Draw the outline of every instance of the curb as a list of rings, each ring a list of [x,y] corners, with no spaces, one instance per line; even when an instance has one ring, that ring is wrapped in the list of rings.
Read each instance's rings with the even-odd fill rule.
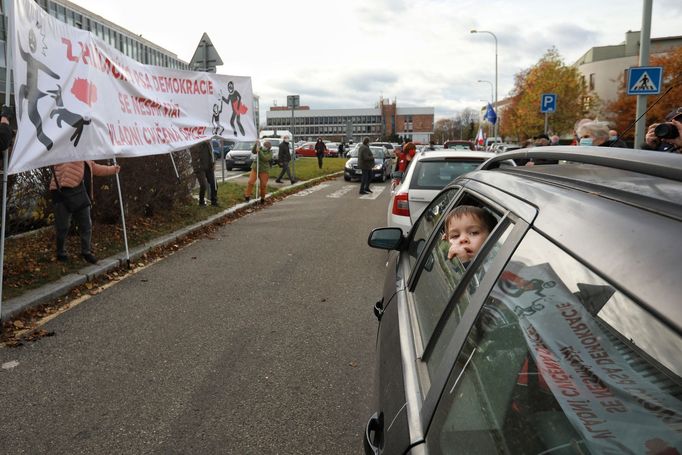
[[[58,280],[27,292],[17,297],[2,302],[2,310],[0,316],[0,321],[5,321],[11,319],[26,310],[46,303],[67,294],[73,289],[95,279],[95,278],[128,264],[124,252],[120,252],[113,256],[99,260],[97,264],[87,266],[73,273],[60,277]],[[245,208],[257,205],[259,200],[255,199],[249,202],[240,203],[193,225],[187,226],[164,236],[135,247],[129,251],[129,261],[134,262],[150,250],[171,244],[187,236],[193,232],[215,223]],[[343,170],[335,173],[296,183],[272,193],[265,194],[267,199],[281,192],[292,188],[307,187],[330,178],[342,175]]]

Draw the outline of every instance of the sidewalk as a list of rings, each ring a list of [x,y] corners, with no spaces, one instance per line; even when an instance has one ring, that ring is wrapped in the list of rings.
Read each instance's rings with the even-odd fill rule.
[[[251,201],[237,204],[196,224],[185,227],[167,235],[146,243],[129,251],[129,261],[126,260],[125,252],[106,258],[100,259],[97,264],[87,266],[74,273],[63,276],[55,282],[46,285],[29,291],[17,297],[2,302],[2,310],[0,316],[0,320],[5,321],[11,319],[27,309],[44,304],[67,294],[73,289],[95,279],[100,276],[136,261],[146,253],[156,248],[170,245],[194,232],[246,208],[257,205],[257,198]],[[327,179],[344,174],[343,171],[304,181],[299,181],[292,185],[287,181],[280,185],[272,180],[272,184],[283,190],[310,186]],[[249,179],[245,176],[240,176],[234,180],[244,184]],[[266,194],[266,199],[276,196],[280,191]]]

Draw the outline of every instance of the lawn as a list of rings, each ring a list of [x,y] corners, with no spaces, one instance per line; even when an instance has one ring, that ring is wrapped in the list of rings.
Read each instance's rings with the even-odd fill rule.
[[[88,265],[80,258],[78,235],[73,231],[67,241],[67,252],[71,259],[66,263],[57,262],[55,258],[55,238],[53,229],[47,228],[16,237],[6,238],[3,277],[3,301],[20,295],[28,290],[42,286],[67,274],[72,273]],[[131,249],[152,240],[203,220],[243,201],[245,187],[243,183],[226,182],[218,184],[218,197],[219,207],[206,206],[201,208],[197,204],[179,205],[172,211],[146,218],[126,216],[126,223],[128,244]],[[123,231],[121,225],[94,224],[93,228],[92,241],[93,251],[98,258],[105,258],[124,251]],[[341,158],[324,158],[323,169],[318,169],[316,158],[298,158],[295,164],[296,178],[305,181],[335,173],[342,169],[346,160]],[[278,195],[283,195],[302,189],[304,186],[278,188],[268,184],[268,192]],[[275,166],[270,170],[271,181],[278,176],[281,168]]]

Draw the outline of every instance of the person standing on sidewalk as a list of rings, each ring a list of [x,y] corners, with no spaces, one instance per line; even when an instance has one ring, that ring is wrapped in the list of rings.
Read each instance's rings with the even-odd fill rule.
[[[209,141],[205,141],[194,145],[190,149],[193,169],[199,183],[199,206],[205,206],[205,195],[208,187],[209,190],[211,205],[218,206],[217,195],[217,189],[215,179],[214,168],[215,160]]]
[[[120,165],[101,165],[91,161],[75,161],[52,166],[53,173],[50,183],[50,190],[55,220],[57,260],[61,262],[68,262],[65,245],[71,222],[72,215],[77,225],[81,243],[81,254],[84,260],[92,264],[96,263],[97,259],[92,252],[91,246],[92,224],[90,215],[91,207],[89,202],[83,207],[76,209],[73,213],[69,210],[64,202],[65,193],[72,193],[84,184],[89,201],[93,201],[93,176],[115,175],[120,171]]]
[[[325,144],[321,138],[318,138],[316,143],[315,146],[315,150],[318,161],[318,165],[319,169],[322,169],[323,160],[325,153],[327,149]]]
[[[257,158],[253,161],[245,194],[245,200],[247,203],[250,199],[253,191],[253,187],[258,177],[260,184],[260,202],[264,204],[266,195],[272,156],[271,146],[271,142],[267,141],[263,142],[263,147],[260,147],[260,142],[257,140],[252,149],[252,154],[257,154]]]
[[[361,177],[360,194],[373,193],[369,187],[372,171],[374,164],[374,158],[369,146],[369,138],[365,138],[358,149],[358,168],[361,169],[362,173]]]
[[[291,159],[291,155],[288,137],[284,137],[283,141],[279,146],[278,157],[278,161],[282,169],[279,176],[276,180],[277,183],[282,183],[282,178],[286,171],[286,173],[292,185],[296,182],[292,177],[291,172],[289,166]]]

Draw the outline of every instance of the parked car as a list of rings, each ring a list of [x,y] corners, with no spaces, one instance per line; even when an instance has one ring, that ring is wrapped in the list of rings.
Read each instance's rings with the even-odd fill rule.
[[[446,150],[451,148],[454,149],[471,150],[475,150],[474,144],[470,141],[462,140],[449,140],[444,142],[443,146]]]
[[[385,148],[380,146],[370,146],[370,149],[373,155],[375,163],[372,172],[372,180],[379,180],[383,182],[389,179],[393,168],[393,160],[388,154]],[[349,158],[345,164],[344,169],[344,180],[349,181],[353,179],[360,179],[362,172],[358,167],[358,147],[356,147],[348,154]]]
[[[250,170],[253,159],[252,149],[255,142],[237,142],[231,150],[226,155],[225,162],[225,166],[228,171],[230,171],[235,168]]]
[[[392,188],[387,214],[387,226],[398,227],[405,233],[409,232],[410,228],[424,209],[439,192],[449,183],[462,174],[475,170],[485,161],[496,155],[486,152],[464,151],[450,150],[430,151],[417,153],[404,174],[396,172],[391,175],[401,183]],[[512,161],[505,164],[511,165]]]
[[[682,451],[682,436],[676,423],[682,421],[682,319],[680,265],[682,254],[682,160],[678,155],[637,150],[590,147],[543,147],[497,155],[475,171],[456,179],[434,198],[406,237],[399,228],[376,228],[367,239],[371,247],[389,250],[383,296],[373,307],[379,322],[377,341],[377,408],[363,432],[366,454],[475,454],[676,453]],[[448,259],[448,242],[443,240],[444,223],[450,210],[461,205],[476,206],[493,219],[494,227],[476,255],[468,264]],[[498,168],[502,160],[527,156],[537,161],[567,160],[561,164]]]
[[[388,142],[370,142],[369,145],[372,146],[379,146],[383,147],[387,150],[388,154],[391,158],[395,158],[395,154],[394,150],[395,148],[393,144]]]
[[[315,146],[316,142],[307,142],[302,145],[296,149],[296,157],[316,157]],[[331,154],[330,144],[335,151],[336,149],[336,156],[338,156],[338,144],[324,141],[327,147],[327,151],[325,153],[325,157],[333,156]]]
[[[221,140],[217,139],[211,139],[211,146],[215,159],[220,160],[224,158],[227,154],[234,146],[235,142],[228,140],[222,140],[222,152],[221,149]]]

